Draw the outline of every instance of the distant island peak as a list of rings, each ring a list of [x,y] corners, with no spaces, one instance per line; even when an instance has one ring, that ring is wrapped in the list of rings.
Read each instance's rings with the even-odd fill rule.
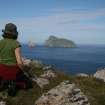
[[[61,47],[68,48],[72,48],[76,47],[76,44],[71,40],[70,40],[63,38],[59,38],[55,36],[52,35],[50,36],[49,37],[45,42],[45,46],[50,47]]]

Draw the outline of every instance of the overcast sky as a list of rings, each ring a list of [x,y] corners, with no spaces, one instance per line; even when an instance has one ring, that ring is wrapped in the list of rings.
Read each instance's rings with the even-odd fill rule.
[[[16,24],[18,28],[19,34],[19,39],[18,39],[20,42],[27,43],[29,40],[34,41],[37,43],[42,43],[49,37],[47,36],[54,35],[60,37],[66,38],[72,40],[76,43],[83,44],[105,44],[105,0],[0,0],[0,34],[2,34],[1,30],[5,27],[5,24],[11,22]]]

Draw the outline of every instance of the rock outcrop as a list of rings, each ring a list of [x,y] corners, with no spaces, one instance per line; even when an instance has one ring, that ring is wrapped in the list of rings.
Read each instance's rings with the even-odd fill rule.
[[[36,82],[39,87],[42,88],[46,85],[50,84],[49,83],[49,80],[55,78],[56,77],[56,73],[55,75],[54,71],[49,70],[47,71],[46,71],[41,75],[38,77],[34,79],[33,78],[33,82]]]
[[[104,68],[100,70],[99,70],[93,75],[95,78],[103,80],[105,83],[105,68]]]
[[[0,101],[0,105],[6,105],[6,102],[4,101]]]
[[[41,76],[40,74],[40,77],[48,79],[53,78],[57,77],[56,76],[56,75],[53,70],[47,70],[49,71],[45,71]]]
[[[84,73],[79,73],[75,76],[80,77],[89,77],[89,75]]]
[[[45,87],[44,86],[49,84],[49,80],[44,78],[39,78],[41,77],[37,78],[34,80],[33,81],[37,83],[37,85],[41,88]]]
[[[24,74],[29,76],[29,77],[33,82],[34,87],[31,90],[27,91],[21,90],[16,97],[8,97],[6,90],[0,92],[0,105],[41,105],[90,105],[90,101],[92,105],[104,105],[105,95],[105,69],[98,70],[94,75],[88,75],[83,73],[79,73],[78,75],[72,77],[71,75],[69,78],[69,76],[59,71],[55,68],[50,65],[45,65],[41,62],[38,60],[32,60],[23,58],[23,62],[25,66],[24,72],[25,71],[29,73]],[[94,78],[97,78],[103,80],[103,81],[99,82],[101,81]],[[89,97],[89,101],[88,99]],[[25,92],[22,92],[23,91]]]
[[[35,105],[90,105],[90,103],[89,103],[87,98],[81,91],[81,90],[76,87],[75,84],[70,84],[69,81],[65,81],[59,84],[59,85],[54,88],[50,90],[46,93],[41,96],[35,103]]]
[[[24,59],[22,59],[25,66],[24,73],[29,76],[29,79],[30,77],[32,81],[37,83],[37,85],[41,88],[42,88],[46,85],[49,84],[49,80],[55,78],[56,76],[56,74],[53,70],[52,66],[48,65],[50,66],[43,66],[43,65],[40,61],[36,60],[32,60],[23,58]],[[37,77],[33,72],[33,68],[37,68],[35,69],[40,68],[43,70],[43,74],[41,74],[41,75]]]
[[[47,41],[46,39],[45,46],[50,47],[58,47],[71,48],[76,47],[76,45],[73,41],[66,39],[62,38],[58,38],[54,36],[50,36],[48,39]]]
[[[61,82],[59,85],[53,88],[46,93],[42,94],[42,95],[39,99],[35,101],[35,105],[90,105],[90,104],[87,97],[83,94],[79,88],[78,89],[74,83],[70,83],[69,80],[67,81]],[[39,68],[41,65],[43,72],[44,73],[39,76],[32,79],[34,83],[35,82],[36,82],[38,86],[42,89],[44,89],[45,86],[49,84],[50,84],[50,79],[56,78],[57,77],[56,73],[50,65],[48,66],[42,66],[42,63],[36,60],[30,62],[27,58],[25,61],[24,59],[25,64],[29,66],[31,65],[32,66],[36,66],[34,67]],[[82,76],[87,77],[88,75],[81,73],[83,74],[78,74],[78,76]]]

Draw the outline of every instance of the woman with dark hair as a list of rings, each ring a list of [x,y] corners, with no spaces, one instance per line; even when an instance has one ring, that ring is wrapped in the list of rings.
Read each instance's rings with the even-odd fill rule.
[[[17,77],[19,80],[18,74],[20,75],[20,82],[22,78],[21,77],[24,75],[22,74],[23,66],[24,66],[22,61],[21,52],[21,44],[17,41],[18,35],[17,29],[16,25],[12,23],[9,23],[5,25],[5,29],[1,31],[3,32],[2,36],[4,38],[0,40],[0,75],[1,83],[0,88],[1,90],[7,88],[8,88],[8,94],[11,95],[15,95],[16,93],[16,85]]]

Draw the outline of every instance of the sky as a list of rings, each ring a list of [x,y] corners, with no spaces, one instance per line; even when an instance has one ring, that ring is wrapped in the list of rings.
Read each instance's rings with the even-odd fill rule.
[[[78,44],[105,44],[105,0],[0,0],[0,36],[2,33],[1,29],[4,29],[5,25],[6,24],[11,22],[17,25],[19,36],[18,40],[23,43],[27,43],[31,40],[32,42],[39,43],[44,43],[45,40],[51,35],[58,36],[56,37],[69,39],[71,40]]]

